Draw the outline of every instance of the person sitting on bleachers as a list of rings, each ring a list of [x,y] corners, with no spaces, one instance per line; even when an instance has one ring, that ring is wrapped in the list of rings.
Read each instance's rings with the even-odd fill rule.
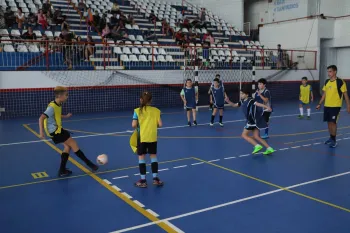
[[[100,17],[98,12],[96,11],[93,17],[93,22],[92,22],[94,27],[96,28],[99,24],[101,19],[101,17]]]
[[[128,34],[122,29],[121,29],[120,25],[118,28],[118,26],[114,26],[112,30],[110,36],[111,34],[111,36],[115,43],[118,40],[126,39],[128,38]]]
[[[85,58],[86,60],[84,61],[90,61],[90,58],[93,57],[94,53],[94,42],[91,36],[89,34],[87,37],[87,43],[85,47]]]
[[[65,19],[64,18],[61,10],[59,9],[61,8],[56,8],[56,9],[53,15],[53,23],[57,25],[61,25]]]
[[[77,43],[76,47],[75,51],[76,49],[76,60],[79,61],[84,60],[84,49],[85,45],[83,43],[82,45],[82,40],[81,36],[77,36],[76,39],[75,39]]]
[[[37,16],[38,18],[38,24],[40,24],[45,31],[49,26],[47,21],[46,16],[43,12],[43,10],[39,10],[39,12]]]
[[[28,27],[28,28],[27,32],[23,33],[21,37],[22,39],[31,40],[36,40],[37,38],[36,34],[32,32],[34,31],[33,30],[32,27]]]
[[[18,25],[18,29],[22,29],[23,25],[23,24],[25,21],[25,15],[23,14],[21,9],[18,9],[16,16],[16,21]]]
[[[45,34],[43,34],[41,40],[39,47],[40,45],[40,51],[46,51],[46,49],[49,49],[49,45],[48,43],[49,39],[47,35]]]
[[[205,8],[201,8],[201,11],[199,15],[199,19],[203,22],[207,21],[206,20],[206,12]]]
[[[27,22],[27,26],[29,27],[36,28],[37,24],[37,16],[33,13],[29,13]]]
[[[49,12],[53,13],[50,11],[52,10],[52,6],[50,2],[48,0],[44,0],[44,2],[42,6],[43,13],[46,14]]]
[[[52,15],[51,11],[48,11],[46,15],[47,20],[48,24],[49,25],[53,25],[54,24],[53,21],[53,13]]]
[[[189,32],[191,28],[191,26],[190,22],[188,18],[185,18],[183,22],[180,26],[181,30],[182,28],[186,28]]]
[[[175,35],[175,42],[179,45],[183,45],[184,40],[184,36],[181,30],[178,30]]]
[[[84,4],[84,0],[81,0],[78,4],[78,8],[81,14],[82,17],[84,15],[84,11],[85,13],[87,9],[85,2]]]
[[[170,27],[171,26],[167,23],[166,19],[163,19],[162,22],[162,34],[166,35],[167,37],[169,33],[170,30],[171,36],[174,34],[174,29]]]
[[[113,15],[110,19],[110,24],[112,27],[116,25],[119,25],[119,17],[116,13],[114,14]]]
[[[156,40],[157,37],[156,36],[155,32],[151,30],[143,30],[142,33],[144,39],[147,40]]]
[[[65,29],[69,30],[70,26],[69,28],[69,25],[67,21],[66,22],[67,16],[64,15],[63,17],[63,21],[61,25],[61,31],[63,31]]]
[[[4,16],[6,25],[8,28],[12,28],[13,25],[16,21],[16,17],[14,13],[13,11],[12,13],[11,7],[7,7],[6,9],[6,13],[5,11]]]
[[[99,24],[97,28],[100,33],[105,27],[107,23],[107,15],[105,14],[103,14],[101,18],[100,17],[100,21]]]
[[[135,21],[132,15],[130,13],[127,18],[126,22],[131,25],[135,25]]]
[[[154,23],[155,24],[158,20],[159,22],[159,20],[155,14],[154,15],[154,11],[151,11],[151,13],[148,18],[149,18],[150,22]]]
[[[108,24],[107,23],[105,27],[102,31],[102,37],[105,38],[109,38],[111,35],[110,36],[111,32],[110,28]]]
[[[120,10],[119,5],[115,2],[114,2],[110,13],[113,14],[120,14],[121,13]]]

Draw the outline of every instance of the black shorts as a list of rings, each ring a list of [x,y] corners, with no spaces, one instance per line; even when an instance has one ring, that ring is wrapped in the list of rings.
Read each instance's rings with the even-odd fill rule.
[[[251,126],[247,125],[243,128],[249,131],[254,131],[252,130],[259,129],[255,126]]]
[[[269,123],[270,118],[271,114],[271,112],[269,112],[265,111],[263,114],[263,116],[266,122]]]
[[[324,107],[324,122],[330,122],[337,123],[339,116],[339,112],[340,114],[341,107]]]
[[[70,132],[62,128],[61,131],[61,133],[57,134],[53,133],[49,134],[52,136],[52,141],[56,144],[64,143],[66,141],[71,137]]]
[[[157,142],[139,142],[137,148],[137,153],[138,155],[153,154],[157,154]]]
[[[196,107],[194,108],[186,108],[186,111],[191,111],[195,109],[196,109]]]
[[[213,108],[219,109],[223,109],[224,111],[224,105],[220,106],[216,106],[214,103]]]

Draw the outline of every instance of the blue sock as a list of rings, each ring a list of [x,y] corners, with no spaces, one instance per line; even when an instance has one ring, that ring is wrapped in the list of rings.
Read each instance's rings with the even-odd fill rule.
[[[269,128],[266,128],[265,131],[265,135],[268,135],[269,131]]]
[[[139,169],[141,177],[142,180],[146,179],[146,165],[145,160],[139,160]]]

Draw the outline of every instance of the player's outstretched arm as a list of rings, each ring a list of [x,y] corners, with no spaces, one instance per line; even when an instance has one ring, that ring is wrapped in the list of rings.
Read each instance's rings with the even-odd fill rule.
[[[272,109],[266,105],[256,102],[255,103],[256,106],[264,108],[268,110],[268,111],[272,111]]]
[[[72,115],[72,113],[69,113],[65,115],[61,115],[61,117],[67,119],[65,118],[70,118]]]
[[[229,100],[229,98],[225,98],[225,101],[231,106],[237,108],[235,107],[239,107],[239,104],[238,103],[234,103]]]

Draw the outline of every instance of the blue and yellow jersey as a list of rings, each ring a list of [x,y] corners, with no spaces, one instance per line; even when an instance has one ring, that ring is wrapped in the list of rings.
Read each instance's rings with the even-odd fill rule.
[[[151,142],[157,142],[158,123],[160,119],[160,113],[161,113],[159,109],[151,106],[147,106],[142,109],[142,112],[140,112],[140,108],[135,109],[134,111],[133,120],[137,120],[138,121],[139,129],[139,139],[141,143],[144,142],[150,143]]]
[[[322,90],[326,93],[325,102],[325,107],[342,107],[343,94],[341,93],[347,92],[347,88],[346,84],[343,79],[338,78],[332,81],[331,80],[327,80]]]
[[[62,118],[61,120],[62,112],[62,106],[55,102],[55,101],[51,101],[53,102],[50,102],[47,108],[43,114],[47,117],[46,118],[44,121],[44,125],[45,131],[48,136],[52,136],[50,134],[54,133],[57,134],[61,133],[62,125]]]
[[[305,104],[309,104],[310,102],[310,97],[312,92],[312,88],[311,85],[307,84],[308,85],[301,85],[300,88],[300,101]]]

